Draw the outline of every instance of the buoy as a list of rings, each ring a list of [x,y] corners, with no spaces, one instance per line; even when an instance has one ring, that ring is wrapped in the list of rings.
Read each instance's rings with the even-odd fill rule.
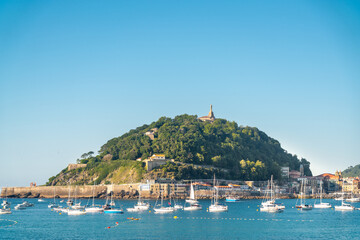
[[[61,215],[61,212],[58,214]]]
[[[255,210],[258,211],[258,210],[259,209]]]
[[[149,213],[151,213],[151,210],[149,210]]]
[[[179,217],[175,216],[174,215],[174,219],[177,219]]]
[[[107,227],[109,229],[112,227]]]
[[[116,222],[116,226],[117,225],[120,223]]]

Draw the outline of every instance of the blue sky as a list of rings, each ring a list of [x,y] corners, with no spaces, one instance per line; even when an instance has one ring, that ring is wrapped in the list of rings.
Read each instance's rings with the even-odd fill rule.
[[[0,186],[28,185],[31,181],[41,184],[88,151],[98,151],[105,142],[143,124],[151,123],[162,116],[173,117],[182,113],[206,115],[211,103],[214,107],[215,116],[235,121],[240,124],[257,127],[279,141],[285,150],[309,160],[314,173],[333,172],[359,163],[360,147],[360,1],[202,1],[0,1]]]

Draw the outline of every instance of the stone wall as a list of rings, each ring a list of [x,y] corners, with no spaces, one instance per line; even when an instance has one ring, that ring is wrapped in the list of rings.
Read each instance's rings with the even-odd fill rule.
[[[72,170],[73,169],[81,168],[86,167],[87,164],[69,164],[68,167],[68,171]]]

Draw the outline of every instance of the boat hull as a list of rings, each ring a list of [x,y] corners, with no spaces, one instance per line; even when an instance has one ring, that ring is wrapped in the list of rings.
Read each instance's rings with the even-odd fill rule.
[[[188,207],[184,207],[184,209],[182,210],[187,211],[193,211],[202,210],[202,207],[200,206],[190,206]]]

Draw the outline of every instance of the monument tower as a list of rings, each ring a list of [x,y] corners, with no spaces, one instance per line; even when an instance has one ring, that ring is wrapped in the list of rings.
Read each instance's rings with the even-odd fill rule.
[[[206,121],[211,122],[211,123],[215,121],[215,117],[213,112],[212,109],[212,105],[210,105],[210,110],[208,115],[207,116],[199,117],[198,119],[202,121]]]

